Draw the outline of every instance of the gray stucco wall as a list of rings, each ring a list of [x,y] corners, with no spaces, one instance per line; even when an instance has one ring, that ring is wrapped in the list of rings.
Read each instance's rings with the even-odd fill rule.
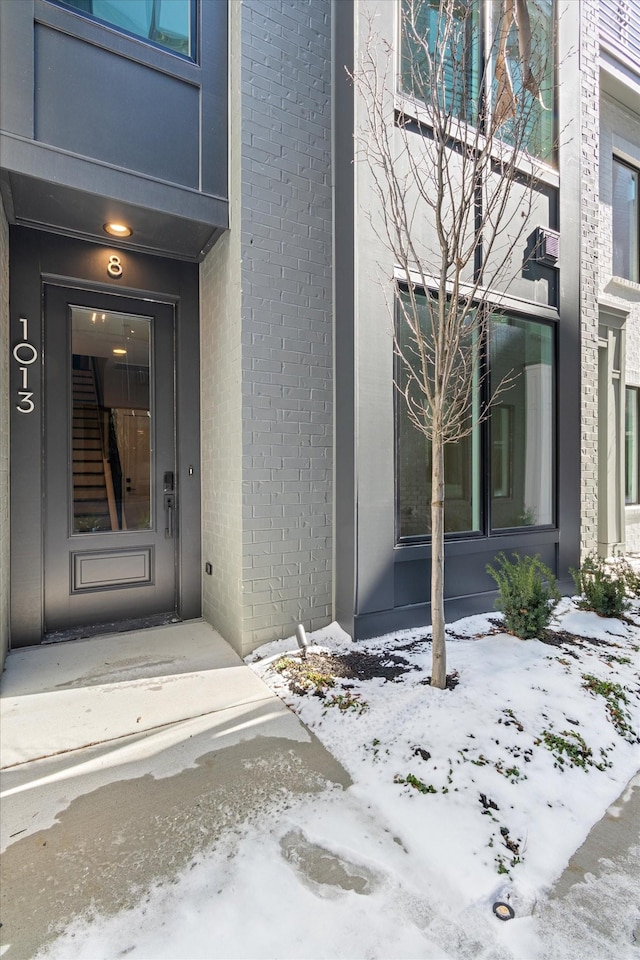
[[[331,0],[249,0],[242,4],[242,312],[243,418],[244,648],[291,633],[300,620],[311,630],[331,620],[332,496],[332,409],[333,403],[331,305],[332,224],[331,169]]]
[[[2,389],[0,393],[0,668],[4,661],[9,645],[9,452],[9,397],[7,389]],[[0,384],[7,385],[9,381],[9,247],[8,227],[2,204],[0,201]]]

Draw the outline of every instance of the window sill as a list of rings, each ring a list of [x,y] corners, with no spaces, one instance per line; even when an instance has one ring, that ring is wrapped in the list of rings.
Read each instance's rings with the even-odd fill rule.
[[[525,538],[527,546],[533,547],[558,542],[560,533],[556,527],[528,527],[524,528],[516,528],[489,535],[483,533],[462,535],[445,538],[445,551],[449,558],[471,554],[478,554],[502,550],[521,549]],[[404,541],[395,542],[394,550],[394,563],[400,563],[431,558],[431,539],[426,540]]]
[[[521,173],[551,187],[559,188],[560,182],[558,169],[529,155],[523,155],[518,159],[517,168]],[[431,119],[429,110],[422,104],[406,94],[396,92],[394,105],[396,113],[400,113],[410,119],[427,126],[431,126]],[[460,120],[457,124],[458,129],[456,139],[471,147],[476,140],[483,144],[485,139],[478,135],[476,129]],[[512,151],[508,145],[498,141],[506,153],[501,157],[495,155],[496,161],[505,160],[506,156],[512,156]]]
[[[634,301],[640,301],[640,283],[628,279],[623,277],[612,275],[605,288],[606,292],[618,297]]]

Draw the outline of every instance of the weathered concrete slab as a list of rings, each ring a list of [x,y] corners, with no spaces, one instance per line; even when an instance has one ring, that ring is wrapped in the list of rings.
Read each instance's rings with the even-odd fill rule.
[[[349,786],[349,776],[319,742],[218,637],[212,652],[199,646],[206,632],[186,626],[174,628],[168,651],[153,647],[153,636],[139,636],[134,654],[120,638],[90,641],[96,649],[82,649],[78,643],[47,649],[41,658],[36,651],[10,664],[6,689],[24,713],[32,697],[37,716],[22,724],[11,711],[2,733],[8,756],[41,756],[3,770],[1,776],[3,849],[0,882],[3,960],[29,960],[80,914],[92,909],[109,914],[138,901],[153,884],[166,883],[230,831],[285,810],[293,796]],[[122,706],[139,698],[139,713],[150,696],[144,684],[163,685],[165,713],[158,706],[152,728],[142,732]],[[112,686],[112,709],[100,739],[88,734],[92,721],[88,712],[105,681]],[[55,706],[56,691],[74,691],[73,714],[60,710],[54,722],[67,724],[62,736],[50,737],[46,710]],[[195,658],[172,675],[171,646],[184,639],[181,657],[192,643]],[[46,681],[45,659],[57,685],[53,691]],[[83,749],[76,746],[92,736],[95,743]],[[206,684],[184,683],[205,674]]]

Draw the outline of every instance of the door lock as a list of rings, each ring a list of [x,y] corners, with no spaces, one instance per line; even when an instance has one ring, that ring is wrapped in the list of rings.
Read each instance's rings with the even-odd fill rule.
[[[164,499],[165,521],[165,539],[173,538],[174,534],[174,522],[175,500],[173,494],[165,494]]]
[[[174,534],[175,505],[174,486],[174,471],[166,471],[163,475],[163,486],[165,519],[165,539],[173,538]]]

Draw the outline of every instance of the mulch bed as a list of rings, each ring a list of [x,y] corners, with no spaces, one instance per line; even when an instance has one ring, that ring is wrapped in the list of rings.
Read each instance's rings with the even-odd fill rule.
[[[391,654],[384,652],[378,654],[365,651],[341,654],[317,653],[308,650],[306,660],[300,659],[299,663],[306,669],[322,674],[330,675],[335,678],[346,679],[368,680],[374,678],[382,678],[386,680],[394,681],[409,671],[419,669],[416,665],[411,664],[404,658],[395,654]]]

